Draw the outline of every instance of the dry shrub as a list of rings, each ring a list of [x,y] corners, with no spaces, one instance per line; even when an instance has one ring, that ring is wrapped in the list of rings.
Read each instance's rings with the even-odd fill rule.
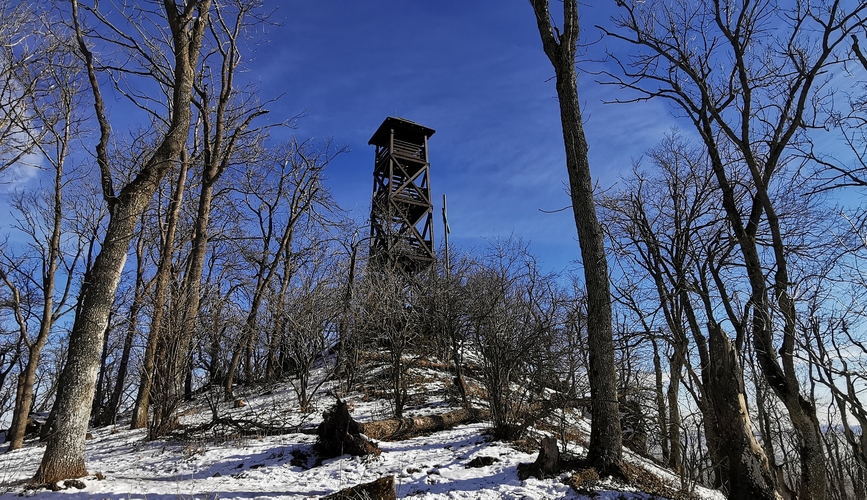
[[[579,494],[586,494],[599,482],[600,478],[596,470],[592,468],[581,470],[575,472],[570,476],[564,480],[564,483],[571,487]]]
[[[483,387],[471,380],[465,380],[468,398],[475,399],[487,400],[488,396],[487,391]]]
[[[673,488],[664,482],[661,478],[641,467],[624,461],[622,468],[627,477],[629,484],[651,495],[667,498],[674,500],[691,500],[697,497],[686,492]]]
[[[539,448],[539,441],[531,437],[524,437],[510,441],[510,446],[515,449],[524,453],[528,453],[529,454],[537,452]]]
[[[428,359],[422,358],[414,361],[414,366],[421,368],[426,368],[448,372],[451,370],[451,364],[449,363],[433,359]]]

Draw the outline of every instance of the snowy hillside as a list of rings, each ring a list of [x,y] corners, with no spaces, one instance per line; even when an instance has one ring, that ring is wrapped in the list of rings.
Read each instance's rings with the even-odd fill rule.
[[[278,435],[242,436],[225,426],[217,426],[184,441],[145,441],[145,430],[128,430],[127,423],[95,429],[87,445],[86,461],[90,476],[62,485],[63,490],[29,489],[26,482],[38,466],[45,445],[30,440],[24,449],[0,455],[0,497],[24,496],[42,499],[146,499],[150,500],[185,499],[282,499],[315,498],[393,474],[398,498],[442,499],[533,499],[556,498],[643,499],[660,497],[638,491],[635,487],[606,481],[585,483],[581,495],[566,483],[571,473],[547,480],[529,479],[521,482],[516,473],[517,464],[535,461],[536,452],[527,447],[493,440],[486,435],[486,422],[458,426],[454,429],[395,442],[378,441],[382,454],[376,457],[339,457],[318,462],[312,449],[316,436],[310,431],[322,420],[322,411],[336,401],[332,395],[321,395],[315,400],[316,410],[307,414],[300,414],[294,394],[288,386],[250,390],[241,409],[226,402],[215,407],[219,416],[293,429],[297,431]],[[389,417],[387,400],[373,400],[360,393],[348,397],[354,419],[365,422]],[[181,422],[190,427],[212,420],[215,397],[204,395],[185,409]],[[643,459],[627,454],[631,463],[659,478],[673,492],[692,485],[681,485],[678,478]],[[406,413],[411,417],[449,410],[442,398],[432,397]],[[723,499],[722,494],[695,487],[694,498]],[[590,431],[585,422],[575,420],[571,435],[586,435]],[[470,466],[471,460],[486,456],[490,465]],[[568,442],[570,452],[585,453],[578,443]]]

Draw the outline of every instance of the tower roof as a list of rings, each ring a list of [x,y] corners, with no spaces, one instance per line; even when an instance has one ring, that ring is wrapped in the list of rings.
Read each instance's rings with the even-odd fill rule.
[[[398,117],[387,117],[369,140],[369,145],[384,146],[389,143],[390,131],[393,129],[395,133],[401,140],[405,140],[416,143],[422,143],[425,137],[430,137],[436,132],[434,130],[406,119]]]

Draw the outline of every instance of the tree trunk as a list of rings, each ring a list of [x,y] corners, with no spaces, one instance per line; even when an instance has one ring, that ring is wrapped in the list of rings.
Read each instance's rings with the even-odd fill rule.
[[[746,402],[742,372],[736,351],[718,324],[710,323],[709,328],[711,364],[706,368],[710,373],[706,392],[714,408],[719,436],[722,445],[721,454],[727,462],[727,470],[728,498],[734,500],[766,499],[775,500],[775,480],[770,470],[768,461],[761,446],[755,439]]]
[[[49,437],[43,459],[35,478],[35,483],[47,483],[84,476],[87,472],[84,463],[84,453],[85,441],[102,349],[102,337],[105,332],[114,298],[126,259],[130,234],[134,233],[137,217],[129,215],[130,210],[144,205],[139,199],[141,195],[130,199],[130,206],[115,207],[100,252],[96,259],[90,275],[91,279],[80,316],[76,319],[71,332],[66,364],[59,378],[59,386],[63,388],[55,405],[56,415],[52,433]]]
[[[110,397],[105,414],[100,423],[106,425],[115,423],[125,383],[129,365],[129,360],[136,333],[138,315],[143,305],[146,292],[149,287],[144,281],[144,257],[145,239],[140,236],[136,249],[137,268],[135,289],[132,303],[128,312],[127,320],[128,324],[114,388]],[[137,422],[138,416],[134,408],[132,421]]]
[[[148,427],[148,437],[152,439],[166,434],[176,427],[177,420],[173,414],[178,402],[178,375],[171,368],[178,363],[177,357],[187,358],[175,345],[175,338],[182,333],[165,325],[166,305],[168,299],[177,228],[180,216],[181,204],[184,196],[189,160],[182,151],[179,171],[166,216],[166,229],[160,254],[154,293],[154,311],[148,341],[147,349],[154,349],[152,356],[145,355],[145,360],[153,359],[152,366],[145,365],[142,375],[136,409],[137,417],[136,426],[146,420],[150,400],[153,399],[152,425]]]
[[[9,432],[6,437],[6,441],[11,443],[7,451],[12,451],[16,449],[20,449],[23,445],[23,438],[26,426],[26,415],[23,426],[19,426],[19,422],[22,417],[22,412],[19,407],[19,401],[24,401],[24,389],[26,378],[26,374],[22,373],[18,375],[16,382],[15,401]],[[14,448],[13,444],[16,440],[21,442]]]
[[[101,354],[97,381],[94,398],[91,404],[91,414],[97,421],[101,418],[104,407],[105,399],[105,387],[107,383],[107,369],[108,349],[109,339],[108,335],[111,322],[114,311],[109,314],[106,333],[104,331],[102,348],[100,350]]]
[[[655,400],[657,408],[657,420],[658,430],[660,434],[660,444],[663,463],[667,463],[671,467],[670,451],[669,444],[670,438],[667,414],[666,399],[664,390],[662,369],[658,346],[656,340],[651,337],[651,342],[653,350],[653,360],[655,379]],[[674,469],[677,473],[680,470]]]
[[[489,412],[477,409],[458,409],[444,414],[410,418],[384,420],[358,424],[361,432],[371,439],[386,441],[396,441],[413,437],[422,434],[447,430],[457,425],[475,422],[489,418]]]
[[[557,95],[559,99],[572,206],[577,229],[587,290],[588,314],[589,380],[590,384],[592,421],[588,460],[602,474],[614,473],[621,475],[622,439],[616,383],[616,370],[612,323],[611,301],[603,232],[596,213],[588,155],[588,147],[584,133],[574,64],[579,31],[577,0],[564,1],[564,28],[555,35],[552,26],[547,0],[532,0],[544,50],[555,70]]]
[[[680,411],[679,389],[681,382],[681,372],[683,365],[683,356],[679,353],[675,352],[675,354],[670,362],[670,375],[669,386],[667,392],[667,398],[669,415],[668,418],[668,438],[670,446],[670,454],[668,458],[668,466],[676,472],[680,472],[682,465],[682,460],[680,428],[681,424]]]
[[[346,403],[338,399],[335,405],[323,413],[323,420],[317,428],[317,440],[314,448],[322,458],[331,458],[346,454],[355,456],[380,455],[381,451],[375,444],[361,434],[360,426],[351,416]]]
[[[125,337],[115,382],[104,411],[100,417],[98,425],[110,425],[116,423],[117,417],[129,367],[129,361],[136,332],[136,321],[132,318],[133,314],[138,314],[137,307],[135,312],[130,311],[130,321],[132,322],[127,330]]]
[[[23,446],[27,423],[30,412],[33,405],[33,392],[40,355],[41,346],[30,349],[30,355],[24,371],[19,377],[19,382],[16,392],[16,398],[13,416],[12,425],[10,428],[10,443],[7,451],[19,449]]]

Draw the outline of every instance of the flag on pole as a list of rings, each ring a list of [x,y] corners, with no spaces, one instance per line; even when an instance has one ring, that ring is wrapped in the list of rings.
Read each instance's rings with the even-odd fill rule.
[[[449,223],[447,217],[447,212],[446,197],[447,196],[443,195],[443,209],[442,207],[443,220],[445,228],[445,233],[448,234],[450,233],[450,228]]]

